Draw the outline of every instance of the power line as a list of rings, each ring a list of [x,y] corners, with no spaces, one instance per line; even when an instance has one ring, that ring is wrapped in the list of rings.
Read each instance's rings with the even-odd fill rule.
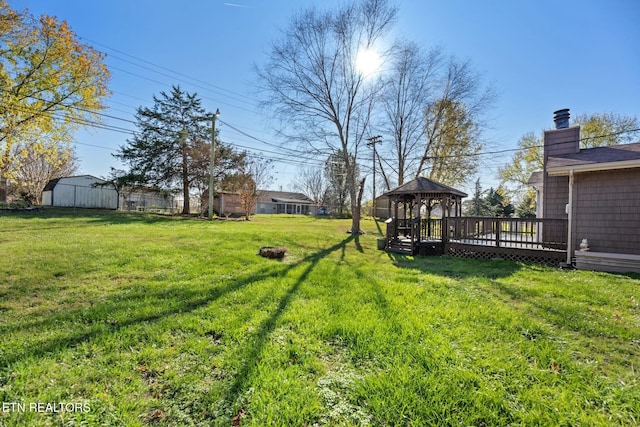
[[[62,120],[67,120],[80,125],[132,135],[135,135],[135,131],[121,127],[97,122],[81,117],[72,118],[66,116],[62,117],[54,116],[61,110],[44,112],[33,109],[26,109],[29,107],[12,105],[11,108],[16,108],[37,115],[45,115],[50,114],[52,118]],[[220,122],[235,131],[253,140],[278,149],[284,152],[278,153],[271,151],[270,153],[277,155],[287,155],[305,156],[301,158],[310,161],[316,160],[307,157],[309,153],[289,148],[283,147],[252,135],[229,123],[220,120]],[[537,148],[543,148],[544,144],[540,144],[529,147],[518,147],[510,149],[505,149],[453,155],[428,156],[428,158],[445,158],[476,157],[508,153]],[[67,109],[74,109],[79,111],[133,124],[138,124],[135,121],[117,116],[83,108],[78,106],[73,106],[61,103],[60,105]],[[617,136],[627,133],[640,132],[640,128],[635,128],[602,135],[597,135],[579,138],[579,142]],[[119,70],[159,84],[165,84],[124,70]],[[47,102],[47,100],[32,95],[27,97],[43,102]],[[248,147],[235,143],[230,144],[239,147],[254,150],[258,148]],[[288,159],[272,157],[273,159],[284,162],[292,162]],[[10,91],[0,88],[0,92],[11,93]],[[390,166],[384,157],[380,159]],[[119,104],[126,106],[126,104],[120,103]],[[91,146],[90,144],[82,144],[84,145]]]
[[[579,140],[580,142],[589,140],[593,139],[597,139],[606,138],[613,136],[618,136],[626,133],[639,132],[640,132],[640,128],[635,128],[637,129],[625,130],[621,131],[603,135],[592,136],[588,137],[580,138]]]
[[[110,69],[125,73],[138,78],[163,86],[167,86],[167,84],[158,80],[153,79],[133,72],[122,69],[117,67],[111,66]],[[255,111],[226,102],[204,96],[202,96],[203,99],[207,99],[214,102],[234,108],[252,113],[255,113]]]
[[[117,56],[118,55],[109,55],[107,59],[110,57],[169,78],[174,79],[216,94],[220,96],[229,98],[233,100],[247,104],[254,107],[256,106],[255,101],[251,98],[242,94],[235,92],[183,73],[130,54],[84,37],[78,36],[82,39],[90,43],[101,46],[107,49],[145,64],[191,80],[191,82],[171,75]],[[108,68],[118,71],[164,86],[168,84],[112,65]],[[256,114],[258,112],[231,103],[207,97],[203,98],[231,107]],[[227,92],[228,94],[222,93]]]
[[[79,37],[93,44],[101,46],[110,50],[144,63],[175,74],[209,86],[218,90],[228,92],[236,96],[245,98],[250,100],[251,98],[241,94],[221,87],[199,79],[193,77],[183,73],[176,71],[164,66],[160,65],[154,63],[136,56],[108,46],[104,44],[90,40],[90,39],[80,36]],[[116,56],[110,55],[114,57]]]
[[[57,120],[68,120],[80,125],[85,126],[124,133],[135,136],[135,132],[131,130],[110,125],[103,124],[80,117],[72,118],[65,116],[55,115],[63,112],[59,110],[43,112],[36,109],[25,106],[20,106],[12,105],[10,107],[36,115],[48,116]],[[288,158],[269,156],[270,160],[287,163],[312,165],[314,160],[307,157],[299,157],[303,152],[294,151],[298,157],[297,161]],[[117,120],[120,120],[131,123],[138,124],[134,121],[111,115],[93,111],[76,106],[71,106],[64,104],[58,104],[65,109],[73,109]],[[239,129],[225,122],[226,125],[239,132],[255,140],[274,147],[281,148],[277,145],[255,137],[245,132],[240,131]],[[228,146],[254,150],[261,150],[259,148],[244,146],[237,143],[225,142]],[[286,153],[263,150],[276,156],[282,156],[288,154]],[[44,102],[47,100],[33,96],[28,97]],[[79,145],[92,146],[94,145],[83,143]],[[107,147],[96,146],[94,147],[107,149]],[[306,162],[299,161],[306,160]],[[293,152],[294,150],[288,150]]]
[[[464,154],[439,156],[427,156],[427,158],[447,158],[470,157],[475,157],[489,155],[502,154],[510,152],[522,151],[537,148],[544,148],[546,144],[540,144],[527,147],[519,147],[511,149],[507,149]],[[625,130],[608,134],[585,137],[577,139],[579,142],[596,139],[609,138],[607,137],[618,136],[627,133],[640,132],[640,128]],[[547,144],[546,146],[562,145],[566,143],[564,142],[557,142],[559,143]]]
[[[218,90],[214,90],[205,86],[199,84],[195,84],[182,79],[177,79],[173,76],[169,74],[155,70],[150,67],[147,67],[125,59],[118,57],[114,55],[111,55],[107,58],[114,58],[119,60],[163,76],[168,77],[193,86],[205,90],[218,94],[218,95],[228,97],[236,101],[246,103],[255,106],[253,101],[248,101],[228,95],[222,93]],[[194,80],[204,83],[206,83],[199,80],[188,77]],[[110,66],[113,68],[118,70],[123,71],[123,70]],[[184,75],[183,74],[172,71],[173,72],[180,75]]]
[[[81,36],[79,37],[90,43],[101,46],[107,49],[134,60],[202,84],[198,85],[181,79],[176,79],[178,80],[229,98],[252,105],[251,98],[236,92],[221,87],[166,67],[114,48],[99,42]],[[477,157],[516,152],[527,148],[519,148],[485,151],[485,152],[461,154],[455,155],[433,156],[430,158],[444,158]],[[233,130],[258,142],[298,155],[302,152],[284,147],[265,141],[220,120],[223,123]],[[169,78],[175,78],[174,76],[117,56],[118,55],[109,55],[113,58]],[[583,137],[578,141],[582,141],[615,136],[626,133],[640,131],[640,129],[632,129],[599,136]],[[159,84],[164,85],[164,83],[135,73],[112,66],[113,69]],[[248,110],[242,107],[214,99],[208,98],[207,99],[232,107],[255,113],[255,111]],[[221,94],[219,91],[227,92],[235,96]],[[544,147],[541,145],[528,148],[537,148]],[[236,97],[247,99],[250,101],[245,101]],[[387,164],[386,159],[381,159]]]
[[[64,113],[60,109],[53,111],[42,111],[25,106],[10,105],[9,107],[25,112],[34,116],[43,116],[50,117],[51,119],[67,121],[83,126],[87,126],[95,128],[133,135],[134,133],[132,130],[111,125],[104,124],[80,117],[70,117],[65,115],[61,116],[59,115]],[[69,109],[72,107],[67,107],[65,108]],[[61,104],[61,106],[65,106]]]
[[[280,149],[288,152],[295,155],[306,155],[309,153],[302,151],[284,147],[264,140],[265,139],[258,138],[228,123],[218,119],[221,123],[241,134],[251,139],[266,145]]]

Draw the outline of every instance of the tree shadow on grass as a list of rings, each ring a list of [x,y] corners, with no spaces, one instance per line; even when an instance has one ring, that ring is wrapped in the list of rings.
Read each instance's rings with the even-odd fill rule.
[[[378,232],[380,236],[384,236],[385,234],[382,229],[380,225],[380,221],[376,218],[374,218],[374,221]]]
[[[108,300],[91,306],[56,312],[43,319],[13,326],[5,325],[0,330],[2,334],[26,329],[35,331],[36,335],[63,322],[79,322],[78,318],[86,320],[80,324],[89,324],[86,328],[78,327],[84,330],[63,335],[51,334],[43,334],[46,338],[18,346],[3,349],[0,353],[0,366],[9,368],[13,364],[20,361],[54,354],[60,350],[74,347],[98,338],[105,334],[113,335],[126,328],[138,324],[158,321],[172,315],[189,313],[206,306],[227,294],[241,289],[251,284],[274,277],[283,277],[289,272],[299,266],[310,263],[295,283],[281,300],[276,311],[260,326],[258,334],[258,344],[251,353],[254,358],[258,355],[267,336],[272,330],[293,296],[320,260],[337,250],[343,249],[355,238],[351,236],[336,244],[314,253],[292,264],[270,264],[257,271],[233,279],[218,287],[208,287],[196,289],[192,287],[182,288],[177,287],[149,289],[142,285],[139,290],[133,292],[128,289],[111,296]],[[163,300],[168,297],[177,303],[168,308],[137,314],[135,309],[144,306],[145,301]],[[240,390],[250,372],[252,364],[248,363],[241,371],[232,389],[234,394]]]
[[[521,269],[522,265],[516,262],[505,260],[483,260],[445,256],[410,256],[388,252],[387,254],[395,266],[400,268],[417,270],[425,273],[459,279],[474,277],[493,279],[510,276]]]
[[[342,241],[330,247],[310,255],[283,270],[279,276],[283,277],[291,270],[308,262],[309,264],[291,286],[280,300],[275,310],[259,326],[255,335],[255,341],[250,342],[252,346],[248,355],[239,369],[231,386],[228,390],[225,400],[229,402],[236,402],[241,395],[249,388],[250,378],[252,373],[257,365],[257,361],[266,343],[269,336],[273,331],[284,312],[290,304],[292,299],[317,265],[321,260],[336,251],[341,250],[343,259],[348,242],[354,241],[357,249],[359,245],[358,236],[351,235]]]
[[[165,289],[150,289],[141,284],[139,291],[124,290],[112,296],[105,302],[93,305],[89,309],[78,308],[56,312],[39,321],[20,324],[16,327],[4,326],[1,331],[10,333],[12,329],[31,329],[37,332],[53,327],[60,322],[77,322],[82,318],[90,330],[83,332],[77,332],[49,339],[39,340],[21,347],[19,353],[3,352],[0,361],[0,365],[6,366],[23,359],[36,358],[53,353],[61,349],[73,347],[105,334],[116,334],[121,330],[136,324],[157,321],[172,315],[191,312],[209,304],[227,294],[240,289],[254,282],[270,278],[274,270],[266,268],[250,275],[236,279],[220,287],[200,289],[172,287],[169,292]],[[146,300],[165,300],[168,296],[177,303],[166,309],[155,310],[151,313],[137,314]],[[105,324],[110,327],[105,330]]]

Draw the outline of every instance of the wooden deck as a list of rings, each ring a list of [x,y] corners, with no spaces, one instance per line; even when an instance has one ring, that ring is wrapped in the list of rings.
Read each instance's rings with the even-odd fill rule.
[[[387,251],[410,255],[446,255],[476,258],[502,258],[520,261],[557,265],[566,259],[567,220],[522,219],[473,217],[456,217],[458,218],[400,220],[391,221],[387,225]]]

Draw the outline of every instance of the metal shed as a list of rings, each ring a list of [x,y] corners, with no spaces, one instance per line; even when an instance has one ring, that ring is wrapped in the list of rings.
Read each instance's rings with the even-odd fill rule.
[[[114,186],[106,183],[106,181],[90,175],[83,175],[81,176],[63,177],[49,181],[43,190],[42,199],[42,205],[46,206],[65,207],[93,208],[104,209],[118,209],[118,193]]]

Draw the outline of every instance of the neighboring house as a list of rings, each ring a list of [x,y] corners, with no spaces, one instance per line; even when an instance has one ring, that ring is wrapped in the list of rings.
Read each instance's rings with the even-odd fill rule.
[[[256,206],[252,213],[265,214],[317,214],[317,207],[313,201],[302,193],[284,192],[279,191],[259,190]],[[241,205],[239,192],[216,192],[214,199],[214,211],[219,215],[244,215],[244,210]]]
[[[543,218],[568,218],[568,264],[574,256],[577,268],[619,272],[640,271],[640,143],[585,149],[580,149],[580,126],[569,127],[569,110],[560,110],[555,112],[556,129],[544,132],[544,170],[541,175],[532,175],[530,182],[536,188],[539,198],[538,202]],[[583,239],[587,239],[588,250],[580,250]]]
[[[68,207],[111,209],[118,209],[118,193],[114,186],[99,178],[89,175],[65,177],[52,180],[47,183],[42,194],[42,206]]]
[[[257,213],[276,214],[290,214],[317,215],[317,207],[313,200],[301,193],[290,192],[272,191],[260,191],[257,206]]]

